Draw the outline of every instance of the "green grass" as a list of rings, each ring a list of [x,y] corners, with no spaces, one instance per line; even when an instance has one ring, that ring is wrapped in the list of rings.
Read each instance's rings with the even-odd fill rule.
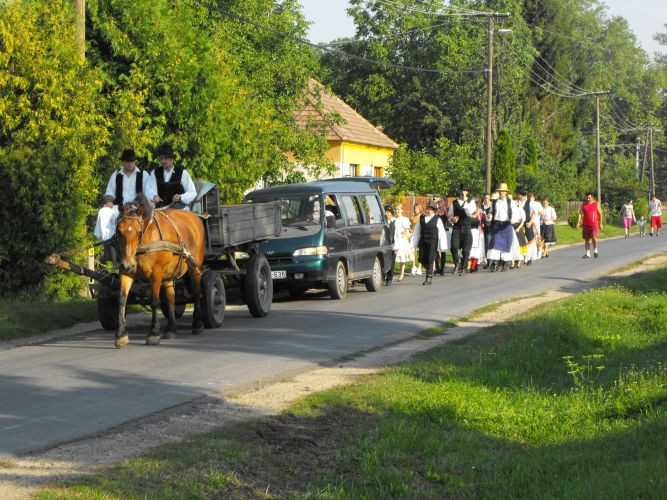
[[[252,422],[167,447],[109,469],[102,474],[40,492],[38,498],[474,498],[660,498],[667,489],[667,365],[667,268],[617,280],[614,285],[573,296],[428,353],[354,385],[334,389],[303,399],[282,415]]]
[[[573,228],[566,224],[564,225],[560,224],[556,226],[556,235],[558,245],[561,245],[575,243],[583,243],[581,228]],[[624,235],[624,228],[616,221],[604,225],[604,230],[600,232],[599,237],[601,239],[609,238]],[[632,231],[633,236],[637,234],[636,226]]]

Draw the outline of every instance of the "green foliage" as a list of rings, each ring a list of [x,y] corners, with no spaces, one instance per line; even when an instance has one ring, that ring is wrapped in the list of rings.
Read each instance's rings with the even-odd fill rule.
[[[500,183],[507,183],[508,189],[512,194],[516,188],[516,158],[511,138],[507,130],[502,130],[499,134],[494,150],[492,172],[492,182],[493,188],[497,187]]]
[[[569,226],[574,229],[575,227],[576,229],[579,219],[579,212],[577,211],[573,211],[573,212],[569,214],[568,219],[567,221]]]
[[[86,219],[92,203],[97,197],[95,166],[107,142],[107,124],[104,114],[104,100],[100,95],[102,80],[100,73],[81,63],[74,43],[75,35],[71,2],[65,0],[49,2],[10,2],[0,9],[0,174],[4,195],[0,198],[0,233],[4,242],[0,246],[0,296],[20,290],[24,293],[55,297],[71,296],[83,284],[80,279],[50,271],[43,262],[46,255],[75,248],[86,241]]]

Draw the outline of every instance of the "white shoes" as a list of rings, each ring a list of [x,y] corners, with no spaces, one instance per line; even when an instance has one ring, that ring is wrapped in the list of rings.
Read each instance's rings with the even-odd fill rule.
[[[417,275],[417,269],[414,265],[411,269],[411,275],[413,276]]]
[[[417,275],[421,275],[420,276],[422,275],[422,271],[421,268],[418,268],[417,271]]]

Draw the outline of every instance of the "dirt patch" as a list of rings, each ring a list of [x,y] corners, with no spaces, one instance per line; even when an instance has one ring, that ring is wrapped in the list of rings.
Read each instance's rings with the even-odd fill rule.
[[[100,468],[141,454],[153,448],[199,434],[225,429],[230,430],[240,422],[248,422],[259,417],[276,415],[301,397],[333,387],[351,383],[366,375],[380,372],[390,365],[408,360],[416,355],[507,320],[527,310],[603,284],[603,281],[583,283],[568,291],[550,291],[545,294],[501,304],[495,309],[484,311],[434,337],[419,336],[341,361],[333,366],[294,375],[292,379],[265,385],[239,395],[223,397],[210,396],[162,411],[84,439],[65,444],[12,461],[0,462],[0,498],[9,500],[27,498],[41,485],[92,473]],[[335,415],[318,420],[323,425],[316,425],[311,429],[294,428],[287,417],[279,415],[267,421],[256,421],[256,434],[282,453],[286,453],[286,460],[312,460],[316,452],[313,444],[330,430],[329,435],[337,436]],[[667,255],[658,255],[612,276],[623,276],[646,271],[667,264]],[[289,454],[306,453],[300,458]],[[262,484],[261,477],[256,484]]]

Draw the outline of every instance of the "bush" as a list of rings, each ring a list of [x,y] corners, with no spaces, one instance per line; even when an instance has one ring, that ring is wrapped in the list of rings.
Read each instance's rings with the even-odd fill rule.
[[[576,229],[577,225],[579,216],[579,212],[573,211],[575,212],[570,213],[570,214],[567,221],[569,226]]]
[[[100,74],[81,63],[75,44],[74,10],[69,2],[13,2],[3,3],[0,13],[0,83],[0,174],[5,195],[0,197],[0,230],[3,240],[0,250],[0,296],[19,292],[55,298],[71,296],[84,282],[74,275],[67,276],[48,267],[42,262],[46,255],[78,247],[87,240],[85,222],[90,206],[97,196],[94,166],[103,149],[107,137],[103,112],[104,103],[99,94],[101,83]]]

